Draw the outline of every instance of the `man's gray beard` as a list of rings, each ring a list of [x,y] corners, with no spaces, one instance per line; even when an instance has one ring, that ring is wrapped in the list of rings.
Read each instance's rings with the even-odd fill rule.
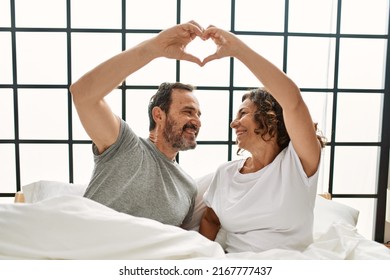
[[[176,133],[172,130],[177,123],[168,118],[166,125],[166,129],[164,131],[163,135],[166,141],[172,145],[172,148],[178,149],[180,151],[184,151],[192,149],[196,149],[195,148],[197,144],[196,141],[192,144],[187,143],[186,139],[183,136],[183,128],[181,133]]]

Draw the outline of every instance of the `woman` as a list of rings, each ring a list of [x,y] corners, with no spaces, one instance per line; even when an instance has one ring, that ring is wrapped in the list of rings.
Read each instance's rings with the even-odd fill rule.
[[[316,134],[316,130],[307,107],[296,84],[273,64],[254,51],[232,33],[211,26],[204,31],[204,39],[211,39],[217,44],[217,51],[204,60],[204,64],[223,57],[234,57],[242,62],[258,79],[264,86],[245,95],[236,117],[230,125],[235,131],[239,150],[246,150],[251,154],[248,158],[225,163],[219,167],[204,198],[207,207],[200,225],[200,233],[214,241],[221,226],[226,232],[226,252],[254,251],[259,252],[274,248],[294,249],[301,250],[312,242],[313,212],[321,151],[324,144],[321,138]]]

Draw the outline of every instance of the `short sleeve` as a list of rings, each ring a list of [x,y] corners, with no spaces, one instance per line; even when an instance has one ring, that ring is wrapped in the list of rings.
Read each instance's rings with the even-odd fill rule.
[[[132,146],[136,147],[137,145],[138,137],[124,120],[120,119],[120,131],[117,139],[115,143],[111,145],[108,149],[106,149],[103,153],[99,154],[96,145],[95,146],[94,142],[92,147],[94,156],[95,163],[97,163],[101,161],[106,161],[109,159],[114,158],[116,154],[120,152],[123,148],[128,146]]]

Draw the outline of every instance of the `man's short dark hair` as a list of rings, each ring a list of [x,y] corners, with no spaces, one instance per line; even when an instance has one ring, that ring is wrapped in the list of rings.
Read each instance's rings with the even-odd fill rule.
[[[196,88],[193,86],[188,84],[184,84],[179,82],[172,83],[164,82],[159,87],[156,93],[151,97],[150,102],[148,107],[149,121],[150,121],[149,126],[149,131],[151,131],[155,128],[156,124],[153,118],[152,113],[152,109],[157,106],[161,108],[161,110],[168,114],[169,110],[169,109],[172,102],[172,97],[171,99],[173,89],[181,89],[186,90],[191,92]]]

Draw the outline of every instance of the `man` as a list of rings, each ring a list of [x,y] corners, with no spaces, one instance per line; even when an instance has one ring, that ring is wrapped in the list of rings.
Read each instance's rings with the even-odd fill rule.
[[[197,36],[201,37],[203,29],[195,22],[191,22],[174,26],[161,32],[154,37],[109,59],[87,73],[70,87],[76,109],[83,126],[93,142],[93,150],[95,158],[95,168],[85,196],[119,211],[136,216],[154,219],[166,224],[181,226],[191,219],[196,193],[195,182],[180,168],[175,159],[177,152],[195,148],[197,135],[201,125],[199,104],[192,92],[193,86],[177,83],[165,83],[160,86],[157,92],[152,98],[149,106],[150,134],[148,139],[143,139],[135,135],[126,122],[115,116],[103,98],[127,77],[155,59],[161,57],[184,60],[203,65],[198,58],[185,52],[185,47]]]

